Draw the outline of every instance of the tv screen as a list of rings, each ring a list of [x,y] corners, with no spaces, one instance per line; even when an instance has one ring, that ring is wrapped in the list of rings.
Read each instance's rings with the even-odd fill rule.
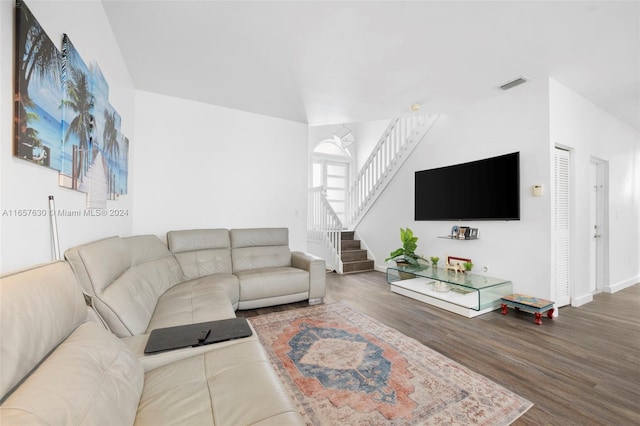
[[[415,172],[415,220],[420,221],[455,220],[520,220],[519,152],[513,153],[466,163]]]

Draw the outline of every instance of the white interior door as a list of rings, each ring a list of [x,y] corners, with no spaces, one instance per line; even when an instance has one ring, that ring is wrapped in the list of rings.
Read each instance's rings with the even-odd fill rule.
[[[553,268],[553,298],[557,307],[564,306],[571,303],[570,268],[570,194],[570,169],[571,163],[570,152],[556,147],[554,159],[554,171],[553,230],[552,240],[553,248],[552,260]]]

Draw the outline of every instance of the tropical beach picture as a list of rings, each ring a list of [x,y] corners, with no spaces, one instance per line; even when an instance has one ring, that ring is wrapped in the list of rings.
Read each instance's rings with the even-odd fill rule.
[[[62,96],[61,69],[61,57],[59,51],[24,3],[18,3],[16,9],[15,84],[14,143],[14,154],[23,159],[58,170],[62,167],[61,112],[60,104]]]
[[[103,123],[97,127],[103,129],[102,144],[102,149],[97,153],[101,156],[108,174],[108,186],[110,199],[117,199],[118,196],[126,193],[126,169],[124,177],[125,182],[123,186],[123,182],[122,168],[126,168],[128,156],[128,139],[125,145],[125,138],[121,133],[120,129],[121,119],[119,114],[115,111],[111,105],[107,105],[103,111]]]
[[[81,186],[82,180],[88,169],[88,165],[91,161],[94,120],[93,109],[95,98],[92,92],[91,75],[89,68],[84,62],[66,34],[64,34],[62,45],[62,76],[63,90],[61,99],[62,111],[62,137],[64,154],[60,173],[61,177],[59,182],[61,186],[86,192]]]
[[[127,184],[120,182],[123,177],[122,168],[127,168],[128,144],[123,144],[124,138],[121,131],[121,117],[109,102],[109,86],[96,62],[87,66],[69,38],[65,33],[63,37],[62,59],[63,105],[62,135],[65,154],[60,184],[87,193],[87,208],[105,208],[107,200],[117,199],[118,195],[125,193]],[[125,171],[124,180],[128,176]]]
[[[109,101],[109,86],[97,63],[86,64],[67,35],[63,35],[61,52],[57,49],[24,3],[18,2],[16,8],[16,25],[15,144],[15,155],[20,158],[59,170],[59,185],[87,193],[87,208],[106,208],[106,201],[116,199],[127,191],[129,140],[121,133],[121,117]]]

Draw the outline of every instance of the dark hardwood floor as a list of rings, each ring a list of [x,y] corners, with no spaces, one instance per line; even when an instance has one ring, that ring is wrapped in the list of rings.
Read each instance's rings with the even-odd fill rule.
[[[372,317],[500,384],[534,403],[533,407],[513,424],[522,425],[640,425],[640,283],[613,294],[597,294],[594,301],[579,308],[562,307],[557,318],[550,320],[543,316],[543,325],[535,325],[531,314],[510,310],[507,316],[501,315],[499,310],[470,319],[442,310],[391,292],[382,272],[369,272],[353,275],[327,274],[327,293],[325,303],[345,302],[355,309]],[[294,304],[236,312],[240,316],[253,316],[276,311],[307,307],[306,301]]]

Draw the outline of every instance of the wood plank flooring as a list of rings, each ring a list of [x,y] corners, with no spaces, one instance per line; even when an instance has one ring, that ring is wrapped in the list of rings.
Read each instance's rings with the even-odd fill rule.
[[[513,424],[522,425],[640,425],[640,283],[613,294],[596,294],[594,301],[579,308],[562,307],[557,318],[550,320],[543,316],[543,325],[534,324],[533,315],[512,310],[504,317],[499,310],[471,319],[466,318],[391,292],[382,272],[368,272],[354,275],[327,274],[327,293],[325,303],[346,302],[355,309],[372,317],[500,384],[534,403],[533,407]],[[250,316],[309,306],[306,302],[237,312],[238,316]]]

